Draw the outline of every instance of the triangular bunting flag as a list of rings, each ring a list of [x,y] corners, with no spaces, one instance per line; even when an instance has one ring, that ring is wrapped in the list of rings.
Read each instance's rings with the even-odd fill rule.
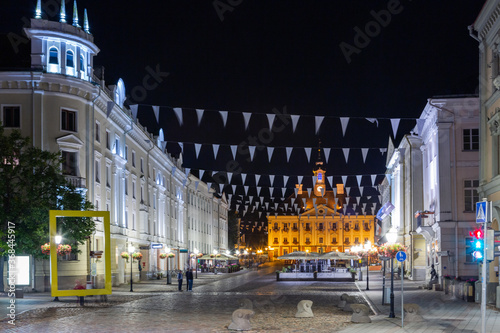
[[[217,155],[219,150],[219,146],[221,145],[218,144],[214,144],[212,145],[213,147],[213,152],[215,161],[217,159]]]
[[[248,128],[248,125],[252,114],[247,112],[243,112],[242,115],[243,113],[244,120],[245,130],[249,129]]]
[[[303,176],[299,175],[301,176],[297,176],[298,180],[298,184],[302,184]]]
[[[323,150],[325,157],[325,161],[327,164],[329,160],[329,156],[330,154],[331,148],[323,148]]]
[[[256,146],[247,146],[249,147],[250,157],[251,161],[253,161],[255,150]]]
[[[173,108],[175,114],[178,120],[180,126],[184,125],[183,124],[183,115],[182,108]]]
[[[348,176],[341,176],[342,180],[342,182],[344,186],[345,187],[347,179]]]
[[[201,122],[204,112],[204,110],[202,109],[196,109],[198,124],[199,127]]]
[[[246,197],[248,194],[248,192],[249,186],[244,186],[245,194]]]
[[[295,132],[297,124],[300,118],[300,115],[290,115],[292,122],[292,127],[293,133]]]
[[[343,137],[345,137],[346,128],[347,128],[349,121],[350,118],[348,117],[342,117],[340,118],[341,124],[342,129]]]
[[[239,146],[236,145],[231,145],[230,148],[233,156],[233,160],[237,159],[236,158],[237,147]]]
[[[359,187],[361,183],[362,177],[362,175],[358,175],[356,176],[358,187]]]
[[[348,163],[348,159],[350,150],[350,148],[342,148],[343,153],[345,158],[346,163]]]
[[[227,172],[226,175],[227,175],[227,179],[229,184],[231,183],[233,173],[231,172]]]
[[[284,175],[283,178],[283,186],[286,187],[287,185],[287,181],[288,183],[289,176]]]
[[[361,197],[362,195],[363,197],[364,187],[361,186],[362,187],[359,187]]]
[[[224,127],[225,129],[226,125],[228,116],[228,111],[219,111],[220,114],[222,118]]]
[[[363,163],[367,162],[366,161],[366,157],[369,150],[369,148],[361,148],[362,155],[363,159]]]
[[[286,147],[287,160],[287,164],[289,162],[290,156],[292,152],[293,148],[294,147]]]
[[[270,185],[272,187],[274,183],[275,175],[269,175]]]
[[[256,187],[258,184],[261,176],[257,174],[255,176],[255,181]]]
[[[198,159],[198,158],[201,148],[202,145],[197,143],[194,144],[195,146],[196,159]]]
[[[199,190],[198,189],[198,188],[200,181],[195,181],[195,191]]]
[[[259,186],[256,187],[257,191],[257,195],[260,195],[261,189],[261,187]]]
[[[299,190],[296,186],[296,188],[294,188],[295,197],[297,197],[298,193],[298,189]]]
[[[269,128],[271,131],[273,124],[274,120],[276,115],[274,114],[266,114],[267,118],[268,118]]]
[[[199,172],[199,178],[201,181],[204,174],[205,170],[200,169]]]
[[[373,174],[375,175],[371,175],[372,185],[373,186],[377,185],[375,184],[377,175]]]
[[[232,185],[232,193],[235,194],[236,194],[236,185]]]
[[[160,106],[152,106],[154,115],[157,123],[159,123],[159,114]]]
[[[310,188],[307,189],[308,195],[310,197],[311,197],[311,193],[312,189]]]
[[[271,161],[274,150],[274,147],[267,147],[268,158],[269,164]]]
[[[391,123],[393,131],[394,138],[396,138],[396,136],[399,124],[400,123],[400,119],[394,118],[396,119],[391,119]]]
[[[417,119],[417,127],[418,135],[421,137],[423,133],[423,128],[425,124],[425,119]]]
[[[223,192],[224,184],[219,184],[220,192],[218,193],[222,194]]]
[[[317,181],[317,176],[312,176],[313,186],[315,186]]]
[[[308,147],[304,148],[305,150],[305,152],[307,157],[308,163],[310,163],[311,149],[313,148]]]
[[[332,188],[334,187],[333,180],[333,176],[328,176],[327,179],[329,183]]]
[[[387,148],[381,148],[379,149],[382,155],[387,152]]]
[[[247,174],[246,176],[246,173],[241,173],[242,183],[243,184],[245,184],[246,178]]]
[[[372,123],[376,123],[376,124],[378,128],[378,120],[375,118],[365,118],[366,120]]]
[[[324,118],[324,116],[315,116],[315,134],[317,135],[319,131],[319,129]]]
[[[129,107],[131,111],[132,115],[132,118],[134,122],[136,121],[137,117],[138,109],[138,105],[136,104],[134,105],[130,105]],[[158,121],[157,122],[158,124]]]

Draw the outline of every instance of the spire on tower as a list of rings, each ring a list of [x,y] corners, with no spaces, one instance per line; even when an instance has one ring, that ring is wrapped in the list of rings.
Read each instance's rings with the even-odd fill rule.
[[[73,23],[72,25],[76,27],[80,27],[79,23],[78,22],[78,15],[77,4],[76,0],[74,0],[73,17]]]
[[[315,164],[317,165],[315,166],[322,165],[323,165],[323,161],[321,155],[321,140],[319,140],[318,149],[318,156],[317,160]]]
[[[41,14],[42,14],[41,4],[41,0],[37,0],[37,3],[35,13],[35,19],[40,19],[42,18]]]
[[[62,23],[66,23],[66,13],[65,4],[65,0],[61,0],[61,4],[60,17],[60,22]]]
[[[90,34],[88,18],[87,13],[87,9],[84,9],[84,31],[88,33],[89,34]]]

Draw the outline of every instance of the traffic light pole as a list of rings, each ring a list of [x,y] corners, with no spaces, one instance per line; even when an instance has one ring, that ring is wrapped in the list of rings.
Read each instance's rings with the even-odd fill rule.
[[[484,240],[483,253],[484,251],[483,258],[482,270],[481,285],[482,289],[481,308],[481,332],[484,333],[486,332],[486,293],[487,287],[486,289],[487,280],[486,278],[488,261],[487,260],[487,251],[486,247],[487,241],[487,222],[483,223],[484,229]]]

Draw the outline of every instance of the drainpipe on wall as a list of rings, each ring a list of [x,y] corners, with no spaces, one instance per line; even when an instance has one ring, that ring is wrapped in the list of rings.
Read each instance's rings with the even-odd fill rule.
[[[432,103],[432,99],[428,99],[428,104],[440,110],[445,111],[449,113],[453,116],[452,129],[452,150],[453,174],[454,180],[450,183],[452,183],[455,201],[454,205],[454,209],[452,218],[454,218],[456,223],[455,224],[455,269],[456,276],[457,278],[459,275],[458,255],[459,257],[458,248],[458,211],[457,207],[458,203],[457,184],[456,151],[456,142],[455,113],[452,111],[440,106],[436,105]]]

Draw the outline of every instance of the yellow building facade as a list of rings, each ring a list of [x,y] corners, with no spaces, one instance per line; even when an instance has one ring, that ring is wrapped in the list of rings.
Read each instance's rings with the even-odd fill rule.
[[[285,203],[296,211],[295,215],[279,215],[268,218],[268,246],[270,259],[296,251],[304,251],[324,253],[334,251],[349,252],[351,247],[364,244],[369,241],[374,244],[375,226],[373,215],[356,214],[352,208],[346,206],[346,197],[343,185],[339,184],[333,191],[326,191],[326,175],[322,161],[319,157],[314,170],[313,169],[315,183],[313,189],[303,190],[301,185],[296,185],[296,194],[288,198]]]

